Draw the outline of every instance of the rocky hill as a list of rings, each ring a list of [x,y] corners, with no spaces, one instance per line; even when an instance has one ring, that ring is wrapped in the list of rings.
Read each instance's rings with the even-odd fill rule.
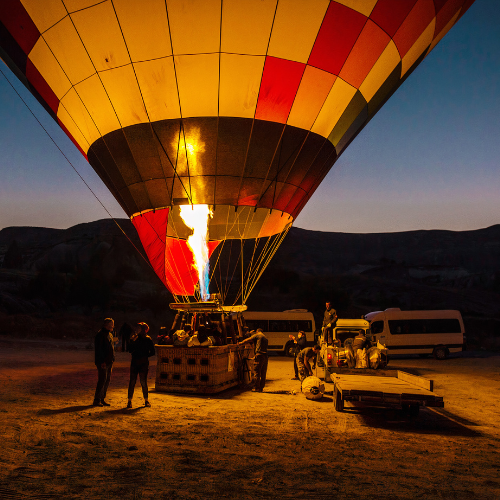
[[[309,308],[320,318],[326,297],[330,298],[341,316],[357,317],[370,311],[394,307],[406,309],[459,309],[466,319],[470,336],[494,345],[500,337],[500,224],[484,229],[460,232],[437,230],[371,234],[329,233],[292,228],[248,301],[249,308],[255,310],[281,310],[293,308]],[[113,315],[118,321],[146,319],[156,328],[172,321],[168,305],[172,299],[143,257],[143,251],[135,230],[128,219],[117,220],[103,220],[75,226],[65,230],[30,227],[11,227],[0,230],[0,333],[44,335],[86,335],[104,315]]]

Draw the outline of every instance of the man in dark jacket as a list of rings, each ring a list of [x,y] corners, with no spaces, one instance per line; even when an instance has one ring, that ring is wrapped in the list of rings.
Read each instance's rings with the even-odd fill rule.
[[[323,329],[323,341],[329,345],[333,345],[333,330],[335,327],[337,320],[337,315],[336,310],[331,307],[331,303],[328,301],[326,304],[326,309],[324,314],[323,325],[322,323]]]
[[[294,341],[294,370],[295,376],[291,380],[299,380],[298,368],[297,361],[297,357],[300,352],[306,347],[307,341],[305,333],[303,331],[299,331],[296,339],[293,335],[290,335],[290,339]]]
[[[93,406],[111,406],[105,400],[106,395],[110,380],[112,370],[112,366],[115,359],[114,352],[114,345],[115,339],[113,336],[114,320],[107,317],[104,321],[103,326],[96,335],[94,340],[95,352],[95,362],[98,372],[98,380],[93,403]]]
[[[136,324],[134,328],[135,333],[131,336],[129,344],[128,350],[132,355],[130,370],[130,378],[128,392],[128,401],[127,408],[132,408],[132,399],[138,375],[139,376],[146,407],[150,407],[151,405],[148,399],[148,389],[147,380],[149,364],[149,357],[155,355],[155,347],[151,338],[148,334],[149,326],[144,322]]]
[[[268,349],[268,340],[263,333],[262,329],[258,328],[256,332],[250,332],[250,336],[239,343],[240,345],[251,342],[254,342],[254,363],[253,372],[254,386],[253,391],[262,392],[265,385],[267,372],[268,360],[267,347]]]

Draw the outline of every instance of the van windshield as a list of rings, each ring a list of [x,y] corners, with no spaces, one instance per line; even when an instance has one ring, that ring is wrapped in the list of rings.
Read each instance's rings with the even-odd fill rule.
[[[343,328],[341,329],[337,329],[335,332],[335,338],[341,342],[341,346],[344,346],[344,343],[346,339],[350,338],[354,339],[358,334],[360,330],[360,328],[353,329]],[[363,331],[365,331],[365,335],[369,336],[370,332],[366,330]]]

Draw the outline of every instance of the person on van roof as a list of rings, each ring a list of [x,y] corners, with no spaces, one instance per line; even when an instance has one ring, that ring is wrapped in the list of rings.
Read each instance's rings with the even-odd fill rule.
[[[338,319],[336,310],[331,307],[331,302],[327,300],[326,305],[326,309],[324,314],[323,323],[322,328],[323,326],[323,341],[329,345],[333,345],[333,329],[334,329]]]

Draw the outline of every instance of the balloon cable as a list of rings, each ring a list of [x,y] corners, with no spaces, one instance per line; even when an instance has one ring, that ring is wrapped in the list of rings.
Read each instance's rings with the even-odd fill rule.
[[[69,159],[56,142],[32,110],[28,104],[19,93],[17,90],[6,76],[0,67],[0,72],[5,79],[41,127],[75,172],[102,207],[135,249],[154,272],[153,267],[146,257],[142,253],[126,233],[117,221],[112,215],[92,189]]]

